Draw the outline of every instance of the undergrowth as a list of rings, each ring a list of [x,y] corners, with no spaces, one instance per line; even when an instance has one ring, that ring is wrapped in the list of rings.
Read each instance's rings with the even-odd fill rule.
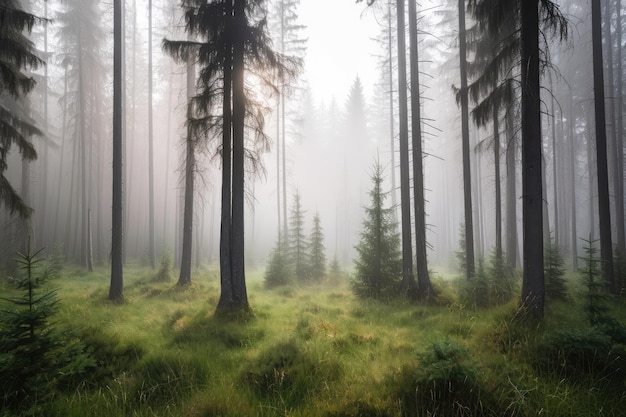
[[[95,416],[298,416],[354,417],[455,416],[581,416],[598,415],[619,416],[626,405],[624,347],[601,327],[590,324],[584,282],[577,274],[565,273],[568,300],[549,303],[543,323],[526,319],[517,299],[506,291],[488,308],[465,304],[456,281],[437,277],[434,283],[445,303],[430,305],[357,299],[345,279],[330,287],[319,286],[266,288],[263,271],[248,271],[248,287],[252,312],[243,316],[214,315],[219,296],[219,284],[215,270],[207,267],[194,271],[190,287],[180,288],[172,281],[153,279],[156,272],[136,265],[126,269],[125,305],[106,303],[107,270],[86,274],[78,268],[66,267],[55,281],[59,301],[57,322],[74,324],[85,352],[96,361],[89,371],[49,397],[33,415],[74,417]],[[621,324],[626,318],[622,305],[607,299],[601,314]],[[2,290],[10,295],[16,291],[2,280]],[[496,275],[497,265],[483,272]]]

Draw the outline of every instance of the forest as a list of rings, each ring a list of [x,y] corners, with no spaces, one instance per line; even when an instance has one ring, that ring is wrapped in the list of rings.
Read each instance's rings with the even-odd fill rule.
[[[619,0],[13,0],[1,0],[0,15],[0,416],[324,416],[328,417],[491,416],[623,416],[626,405],[626,261],[624,134],[623,1]]]

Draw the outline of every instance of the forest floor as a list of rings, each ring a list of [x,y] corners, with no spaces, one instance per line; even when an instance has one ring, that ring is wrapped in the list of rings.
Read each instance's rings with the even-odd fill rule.
[[[545,320],[539,324],[515,318],[519,300],[487,309],[471,309],[461,304],[455,279],[434,278],[440,295],[438,305],[423,305],[400,302],[387,303],[355,298],[345,281],[329,286],[282,287],[270,290],[263,287],[263,271],[248,271],[248,291],[252,314],[238,317],[218,317],[213,314],[219,297],[218,271],[209,267],[195,270],[189,287],[179,289],[174,280],[164,281],[155,278],[156,271],[138,265],[125,268],[125,303],[119,306],[106,301],[109,276],[105,267],[89,274],[76,267],[67,267],[48,285],[56,289],[60,300],[54,322],[58,328],[72,328],[98,363],[84,374],[79,384],[59,390],[33,413],[47,417],[188,416],[520,416],[624,416],[626,408],[626,375],[623,345],[613,342],[587,323],[581,305],[584,294],[575,273],[569,277],[570,299],[548,305]],[[610,314],[625,324],[626,310],[618,301],[610,302]],[[4,295],[13,291],[3,281],[1,289]]]

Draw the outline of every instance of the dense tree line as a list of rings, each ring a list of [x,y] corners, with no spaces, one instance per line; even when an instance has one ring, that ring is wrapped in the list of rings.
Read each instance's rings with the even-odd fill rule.
[[[192,265],[210,257],[207,241],[219,249],[223,308],[246,308],[245,269],[247,224],[246,195],[250,195],[250,213],[255,213],[255,183],[273,139],[272,168],[277,238],[273,259],[284,250],[294,262],[294,276],[305,276],[301,255],[304,251],[320,265],[314,275],[323,275],[324,248],[329,242],[344,267],[353,264],[363,247],[355,243],[366,215],[367,161],[381,148],[390,162],[390,185],[381,180],[394,202],[397,187],[400,195],[397,210],[402,259],[401,292],[413,300],[432,298],[429,259],[440,258],[439,239],[451,249],[460,222],[463,230],[465,277],[473,280],[476,261],[490,251],[509,268],[522,267],[522,299],[537,318],[542,316],[547,282],[544,251],[561,254],[575,268],[582,237],[599,238],[605,291],[619,294],[624,284],[624,216],[622,8],[621,1],[555,3],[545,0],[527,2],[476,0],[442,4],[435,31],[455,34],[453,46],[441,49],[441,37],[426,31],[438,17],[421,9],[415,1],[365,1],[381,17],[382,86],[377,93],[385,102],[370,105],[358,74],[344,104],[316,102],[303,83],[294,83],[305,52],[304,26],[298,22],[299,1],[222,1],[146,2],[146,17],[137,1],[108,4],[92,1],[5,2],[2,8],[2,37],[0,41],[2,134],[1,178],[3,269],[13,269],[10,253],[30,236],[36,246],[56,247],[68,261],[79,263],[88,271],[95,265],[115,264],[115,298],[121,299],[121,264],[138,259],[156,267],[156,257],[173,249],[181,286],[191,282]],[[288,186],[301,189],[304,197],[314,193],[304,174],[324,165],[338,200],[315,216],[317,248],[307,238],[302,215],[313,206],[297,193],[291,214],[287,208]],[[426,96],[442,84],[423,75],[456,62],[445,74],[452,85],[434,93],[458,101],[459,110],[441,109]],[[448,183],[437,176],[432,156],[458,162],[463,193],[448,193]],[[430,137],[428,112],[438,114],[442,139],[445,149]],[[563,44],[576,35],[574,50],[588,53],[569,54]],[[173,61],[152,45],[155,39],[165,36],[163,48]],[[173,175],[175,158],[182,168]],[[168,118],[153,115],[165,109]],[[140,31],[144,18],[149,31]],[[567,23],[565,15],[580,19]],[[106,36],[112,25],[115,37]]]

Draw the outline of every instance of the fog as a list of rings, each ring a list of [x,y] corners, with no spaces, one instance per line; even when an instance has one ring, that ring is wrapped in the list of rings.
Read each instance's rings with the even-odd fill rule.
[[[284,113],[276,95],[256,90],[267,110],[264,115],[268,146],[260,147],[258,168],[248,167],[246,179],[246,261],[248,268],[264,267],[298,193],[305,212],[305,231],[310,232],[314,213],[320,213],[328,260],[336,258],[344,268],[352,268],[360,235],[365,207],[370,204],[371,168],[377,160],[384,168],[387,203],[400,205],[395,34],[391,39],[392,73],[389,69],[388,33],[395,33],[395,18],[388,20],[386,1],[370,8],[347,0],[335,14],[313,0],[301,0],[298,12],[304,29],[298,35],[310,49],[294,52],[303,59],[303,69],[285,96]],[[24,165],[16,149],[9,154],[7,177],[35,212],[28,226],[2,208],[2,258],[7,263],[29,234],[31,247],[61,252],[68,261],[85,265],[88,216],[90,210],[95,263],[106,266],[111,247],[112,79],[112,4],[95,0],[31,2],[34,14],[51,19],[47,25],[36,26],[30,36],[48,65],[35,71],[38,86],[29,97],[32,118],[45,135],[33,138],[39,159]],[[178,263],[181,253],[184,170],[186,96],[186,68],[162,52],[162,39],[182,40],[186,37],[178,1],[153,1],[153,33],[148,32],[147,0],[126,0],[125,33],[125,93],[124,226],[126,262],[149,263],[148,36],[153,38],[154,180],[154,225],[157,260],[168,252]],[[598,237],[594,160],[590,151],[594,138],[589,2],[571,1],[560,4],[571,25],[568,41],[548,43],[552,64],[542,75],[543,144],[547,222],[569,262],[574,262],[581,237]],[[454,91],[459,85],[457,21],[448,17],[456,5],[433,1],[421,6],[418,15],[427,236],[430,269],[443,272],[458,271],[455,257],[464,220],[460,114]],[[195,264],[216,264],[219,251],[221,169],[218,144],[210,140],[198,152],[193,239]],[[492,122],[481,128],[470,122],[474,234],[477,256],[488,257],[496,243],[494,151]],[[513,137],[501,140],[500,169],[504,207],[507,147],[519,141],[519,110],[515,109]],[[516,153],[516,169],[517,258],[521,258],[521,155]],[[269,32],[277,48],[276,0],[268,5]],[[615,75],[615,86],[625,79],[621,73]],[[503,139],[506,131],[504,119],[499,125]],[[615,94],[608,93],[610,103],[618,104]],[[253,78],[246,79],[250,88],[255,91]],[[624,151],[613,147],[613,155]]]

